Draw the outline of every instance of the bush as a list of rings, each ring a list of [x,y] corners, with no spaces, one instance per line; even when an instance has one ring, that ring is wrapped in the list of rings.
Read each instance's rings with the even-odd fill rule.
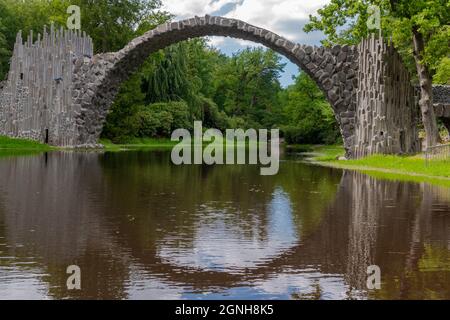
[[[230,129],[243,129],[247,128],[246,122],[243,118],[235,116],[230,118],[229,118],[228,122]]]
[[[156,115],[157,114],[147,110],[143,110],[138,112],[135,116],[135,120],[138,124],[138,128],[136,136],[139,137],[156,137],[158,133],[158,130],[160,126],[160,121]]]
[[[163,120],[169,121],[167,114],[171,115],[172,120],[170,123],[170,129],[165,128],[167,132],[169,132],[180,128],[190,130],[193,128],[193,124],[191,120],[191,117],[187,103],[183,101],[170,101],[172,102],[160,103],[155,103],[148,106],[145,108],[155,114],[160,114],[156,116]]]
[[[212,100],[208,98],[201,97],[200,101],[201,105],[203,126],[209,128],[214,128],[224,130],[228,128],[228,118],[224,111],[219,111],[217,104]]]
[[[437,71],[433,79],[435,83],[439,84],[450,85],[450,57],[446,57],[444,58],[443,58],[437,69]]]

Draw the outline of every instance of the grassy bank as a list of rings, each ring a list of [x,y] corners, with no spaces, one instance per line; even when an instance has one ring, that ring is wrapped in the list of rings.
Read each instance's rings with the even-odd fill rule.
[[[147,148],[151,149],[156,148],[171,148],[178,144],[178,141],[172,141],[167,138],[135,138],[126,143],[120,144],[116,144],[107,139],[101,139],[100,144],[104,145],[104,150],[109,151],[118,151],[132,149],[143,149]],[[53,147],[33,141],[25,139],[18,139],[0,136],[0,152],[33,151],[44,151],[57,150],[62,148]],[[222,143],[226,146],[227,140],[222,140],[215,143]],[[203,141],[204,145],[209,145],[211,142]],[[246,144],[242,144],[242,146],[250,144],[247,142]]]
[[[376,177],[395,180],[422,182],[423,181],[450,187],[450,161],[436,160],[432,160],[427,164],[421,155],[409,156],[379,155],[375,155],[357,160],[339,161],[337,158],[344,155],[344,149],[340,146],[311,146],[311,161],[321,165],[329,166],[346,169],[350,169],[364,172]]]
[[[55,149],[45,144],[43,144],[33,141],[25,139],[13,139],[8,137],[0,136],[0,151],[20,150],[43,151],[47,151]]]
[[[332,146],[296,145],[294,146],[287,146],[287,151],[308,153],[310,156],[310,161],[316,164],[333,167],[361,171],[382,178],[409,181],[427,181],[433,183],[443,184],[450,187],[450,161],[436,160],[432,160],[427,164],[421,155],[409,156],[376,155],[357,160],[342,161],[337,159],[345,154],[343,147],[338,145]],[[10,156],[31,154],[59,149],[40,143],[24,139],[16,139],[0,136],[0,156]],[[149,139],[135,139],[126,144],[114,144],[108,140],[103,140],[99,141],[105,146],[105,151],[117,151],[133,149],[143,149],[170,148],[179,143],[166,139]],[[225,145],[226,140],[222,141]]]
[[[100,142],[105,148],[106,151],[117,151],[133,149],[143,149],[166,148],[171,148],[180,143],[179,141],[172,141],[167,138],[136,138],[131,140],[127,143],[119,144],[113,144],[110,140],[106,139],[101,139]],[[213,142],[219,144],[222,143],[226,147],[228,143],[226,139],[218,140]],[[235,147],[236,146],[241,147],[246,146],[247,148],[250,144],[247,140],[246,143],[236,143]],[[203,141],[203,145],[206,146],[212,143],[209,141]],[[192,139],[190,143],[195,143]]]
[[[175,146],[178,142],[174,142],[169,139],[164,139],[144,138],[140,139],[136,138],[125,144],[113,144],[110,140],[106,139],[101,139],[100,142],[104,146],[106,151],[119,151],[128,149],[151,148],[167,148]]]

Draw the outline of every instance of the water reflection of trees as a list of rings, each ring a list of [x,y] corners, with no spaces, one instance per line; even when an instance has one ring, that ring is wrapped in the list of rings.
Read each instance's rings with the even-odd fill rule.
[[[178,167],[167,165],[170,156],[165,152],[142,152],[98,155],[69,153],[49,155],[46,161],[44,157],[17,158],[0,162],[0,192],[0,221],[4,221],[0,233],[11,246],[5,254],[19,257],[38,257],[39,265],[49,276],[43,278],[49,285],[51,295],[59,298],[71,295],[64,290],[67,264],[79,264],[83,271],[83,298],[125,298],[129,295],[128,288],[136,274],[145,279],[148,274],[164,288],[176,286],[190,287],[193,292],[217,291],[247,283],[263,283],[288,270],[293,274],[292,281],[296,281],[295,272],[312,267],[321,274],[335,275],[343,280],[337,290],[345,290],[348,298],[369,296],[386,298],[435,297],[450,297],[448,282],[449,232],[449,194],[440,188],[425,185],[377,180],[358,173],[347,172],[343,175],[338,171],[325,168],[313,168],[292,162],[283,163],[279,175],[272,177],[260,177],[258,168],[239,166],[210,167],[204,166]],[[248,241],[254,240],[264,244],[272,235],[267,227],[272,224],[270,212],[276,190],[285,195],[290,203],[289,222],[295,233],[293,245],[286,245],[275,255],[269,254],[267,259],[234,272],[218,269],[191,268],[163,258],[160,250],[169,247],[182,250],[197,250],[196,235],[202,223],[213,223],[218,215],[225,226],[239,226],[239,235],[229,235]],[[367,265],[376,264],[381,267],[384,282],[380,292],[367,293],[365,289]],[[293,293],[294,298],[323,298],[328,286],[319,280],[312,280],[311,294]],[[21,243],[24,247],[14,248],[15,243]]]

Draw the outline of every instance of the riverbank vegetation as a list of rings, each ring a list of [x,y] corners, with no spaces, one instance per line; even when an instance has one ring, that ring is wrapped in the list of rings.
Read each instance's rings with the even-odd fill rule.
[[[54,149],[51,146],[33,141],[25,139],[14,139],[2,136],[0,136],[0,151],[2,152],[8,150],[22,150],[27,151],[25,150],[40,151],[48,151]]]
[[[313,146],[309,147],[310,160],[319,164],[323,165],[368,172],[375,171],[387,175],[405,175],[418,177],[441,178],[448,180],[450,187],[450,159],[446,160],[432,160],[426,161],[423,154],[408,156],[382,155],[375,155],[356,160],[338,160],[339,157],[344,156],[345,152],[341,146]]]

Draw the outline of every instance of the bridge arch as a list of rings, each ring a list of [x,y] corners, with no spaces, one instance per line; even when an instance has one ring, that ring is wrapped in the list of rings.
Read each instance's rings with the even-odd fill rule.
[[[96,55],[91,59],[84,57],[76,62],[74,73],[74,89],[72,93],[75,107],[80,110],[76,120],[78,135],[76,145],[96,144],[102,131],[106,116],[117,94],[121,84],[141,66],[150,54],[176,43],[193,38],[207,36],[223,36],[247,40],[261,44],[279,53],[287,58],[310,76],[324,93],[334,112],[340,127],[347,153],[351,153],[355,128],[356,90],[358,85],[357,73],[359,65],[358,60],[357,48],[353,46],[337,46],[330,48],[303,45],[292,42],[270,31],[249,24],[239,20],[209,15],[202,17],[196,17],[182,21],[165,23],[137,38],[131,41],[128,45],[118,52]]]

